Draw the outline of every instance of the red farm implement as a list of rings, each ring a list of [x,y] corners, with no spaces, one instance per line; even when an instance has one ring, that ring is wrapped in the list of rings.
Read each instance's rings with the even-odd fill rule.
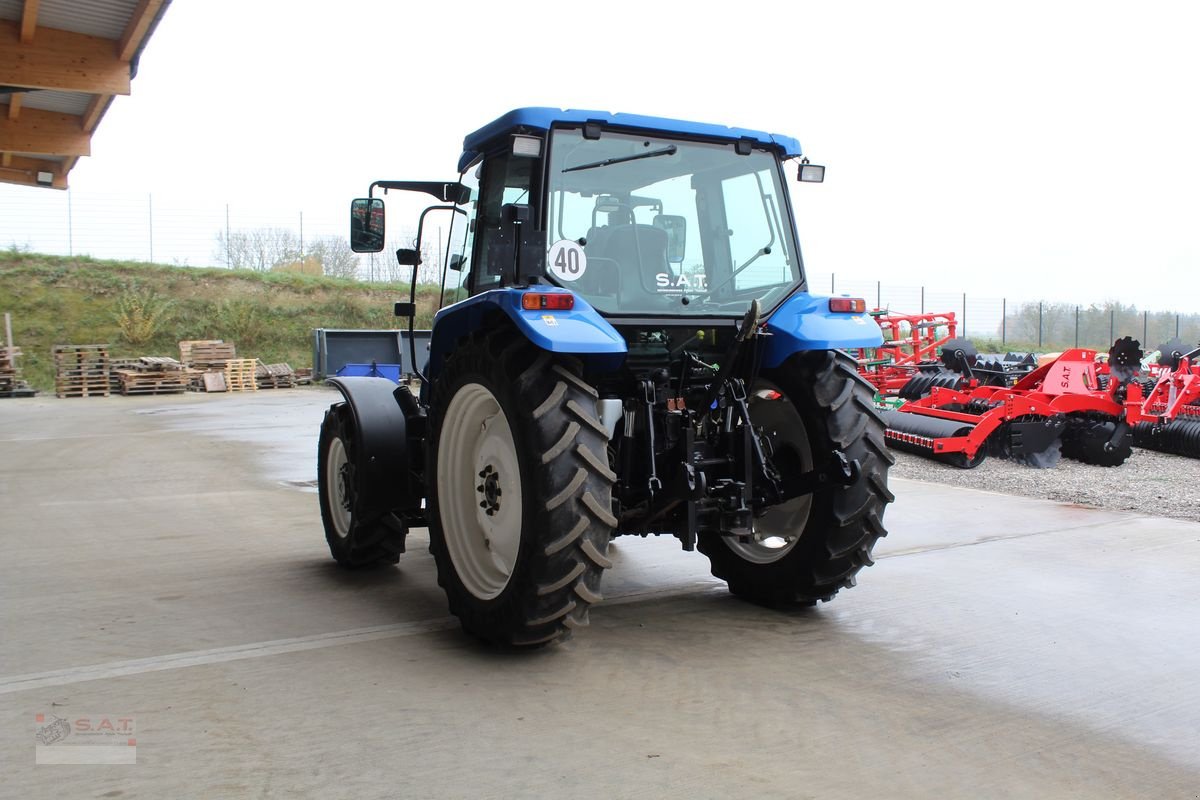
[[[1140,447],[1200,459],[1200,346],[1184,353],[1182,345],[1175,340],[1164,345],[1161,349],[1159,363],[1162,373],[1138,410],[1130,415],[1129,420],[1134,426],[1134,443]]]
[[[872,313],[884,336],[884,345],[859,354],[860,372],[882,396],[897,396],[903,399],[916,399],[927,394],[934,388],[968,391],[982,385],[1010,386],[1035,367],[1031,354],[1019,353],[980,357],[971,341],[957,336],[957,324],[954,312],[907,315],[877,310]]]
[[[880,347],[859,352],[860,373],[883,395],[893,395],[916,374],[921,365],[933,365],[938,362],[940,348],[957,337],[957,324],[954,312],[910,315],[894,314],[885,310],[876,310],[870,313],[883,332],[884,342]]]
[[[1142,407],[1142,387],[1133,380],[1141,354],[1138,343],[1127,337],[1117,342],[1109,352],[1109,381],[1102,381],[1097,365],[1097,351],[1086,349],[1070,349],[1053,361],[1029,373],[1012,386],[977,386],[966,391],[934,386],[926,396],[911,400],[896,410],[884,410],[889,445],[963,468],[975,467],[989,454],[1015,459],[1037,467],[1053,466],[1061,455],[1092,464],[1116,467],[1130,455],[1127,413]]]

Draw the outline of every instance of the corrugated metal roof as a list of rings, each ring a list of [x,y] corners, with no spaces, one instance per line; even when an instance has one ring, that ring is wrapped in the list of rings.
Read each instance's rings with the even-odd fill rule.
[[[84,93],[43,90],[22,93],[22,104],[24,108],[36,109],[80,116],[86,111],[92,96]]]
[[[38,26],[75,32],[119,41],[129,20],[133,15],[139,0],[42,0],[38,7],[37,22]],[[0,19],[21,20],[24,5],[23,0],[0,0]]]

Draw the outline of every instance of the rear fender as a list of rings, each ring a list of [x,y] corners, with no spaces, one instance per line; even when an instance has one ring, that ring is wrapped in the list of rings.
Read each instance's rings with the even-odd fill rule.
[[[766,329],[770,336],[766,338],[763,367],[776,368],[795,352],[818,350],[849,349],[880,346],[883,342],[882,331],[869,315],[829,311],[829,296],[798,292],[784,302],[767,320]]]
[[[358,495],[358,511],[366,519],[376,518],[395,510],[411,510],[419,507],[422,492],[414,486],[410,467],[407,436],[408,424],[398,394],[408,390],[386,379],[373,377],[335,377],[326,382],[341,391],[353,418],[356,488]]]
[[[434,318],[427,377],[431,380],[438,374],[446,357],[460,339],[485,327],[489,317],[501,313],[534,345],[549,352],[573,355],[581,359],[589,369],[602,372],[614,370],[622,364],[628,349],[623,337],[582,297],[575,295],[574,308],[568,311],[525,310],[521,300],[527,289],[505,288],[482,293],[440,310]],[[561,288],[540,285],[534,288],[538,293],[569,293]]]

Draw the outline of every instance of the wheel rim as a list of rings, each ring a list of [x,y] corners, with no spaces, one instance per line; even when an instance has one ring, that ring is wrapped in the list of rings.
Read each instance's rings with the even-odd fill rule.
[[[517,563],[522,522],[522,493],[516,447],[508,420],[492,392],[482,385],[471,383],[461,387],[453,397],[445,413],[438,448],[437,480],[440,521],[447,549],[460,581],[471,594],[482,600],[494,599],[506,588]]]
[[[795,468],[805,473],[813,468],[813,462],[811,450],[802,418],[792,402],[773,383],[759,380],[755,383],[749,399],[751,418],[776,455],[776,462],[785,472]],[[754,520],[754,541],[745,542],[730,538],[725,540],[730,549],[745,560],[757,564],[770,564],[786,556],[794,547],[808,520],[812,503],[812,495],[804,495],[772,507]]]
[[[345,539],[349,534],[352,516],[349,490],[347,486],[347,467],[348,461],[345,447],[341,437],[335,437],[332,441],[327,453],[325,475],[329,511],[335,534],[339,539]]]

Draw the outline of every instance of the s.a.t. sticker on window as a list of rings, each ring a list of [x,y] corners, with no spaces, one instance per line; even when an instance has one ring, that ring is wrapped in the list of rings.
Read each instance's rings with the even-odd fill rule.
[[[570,282],[578,280],[585,274],[587,266],[587,259],[583,247],[573,240],[565,239],[556,242],[551,246],[548,256],[548,271],[555,278],[561,281]]]

